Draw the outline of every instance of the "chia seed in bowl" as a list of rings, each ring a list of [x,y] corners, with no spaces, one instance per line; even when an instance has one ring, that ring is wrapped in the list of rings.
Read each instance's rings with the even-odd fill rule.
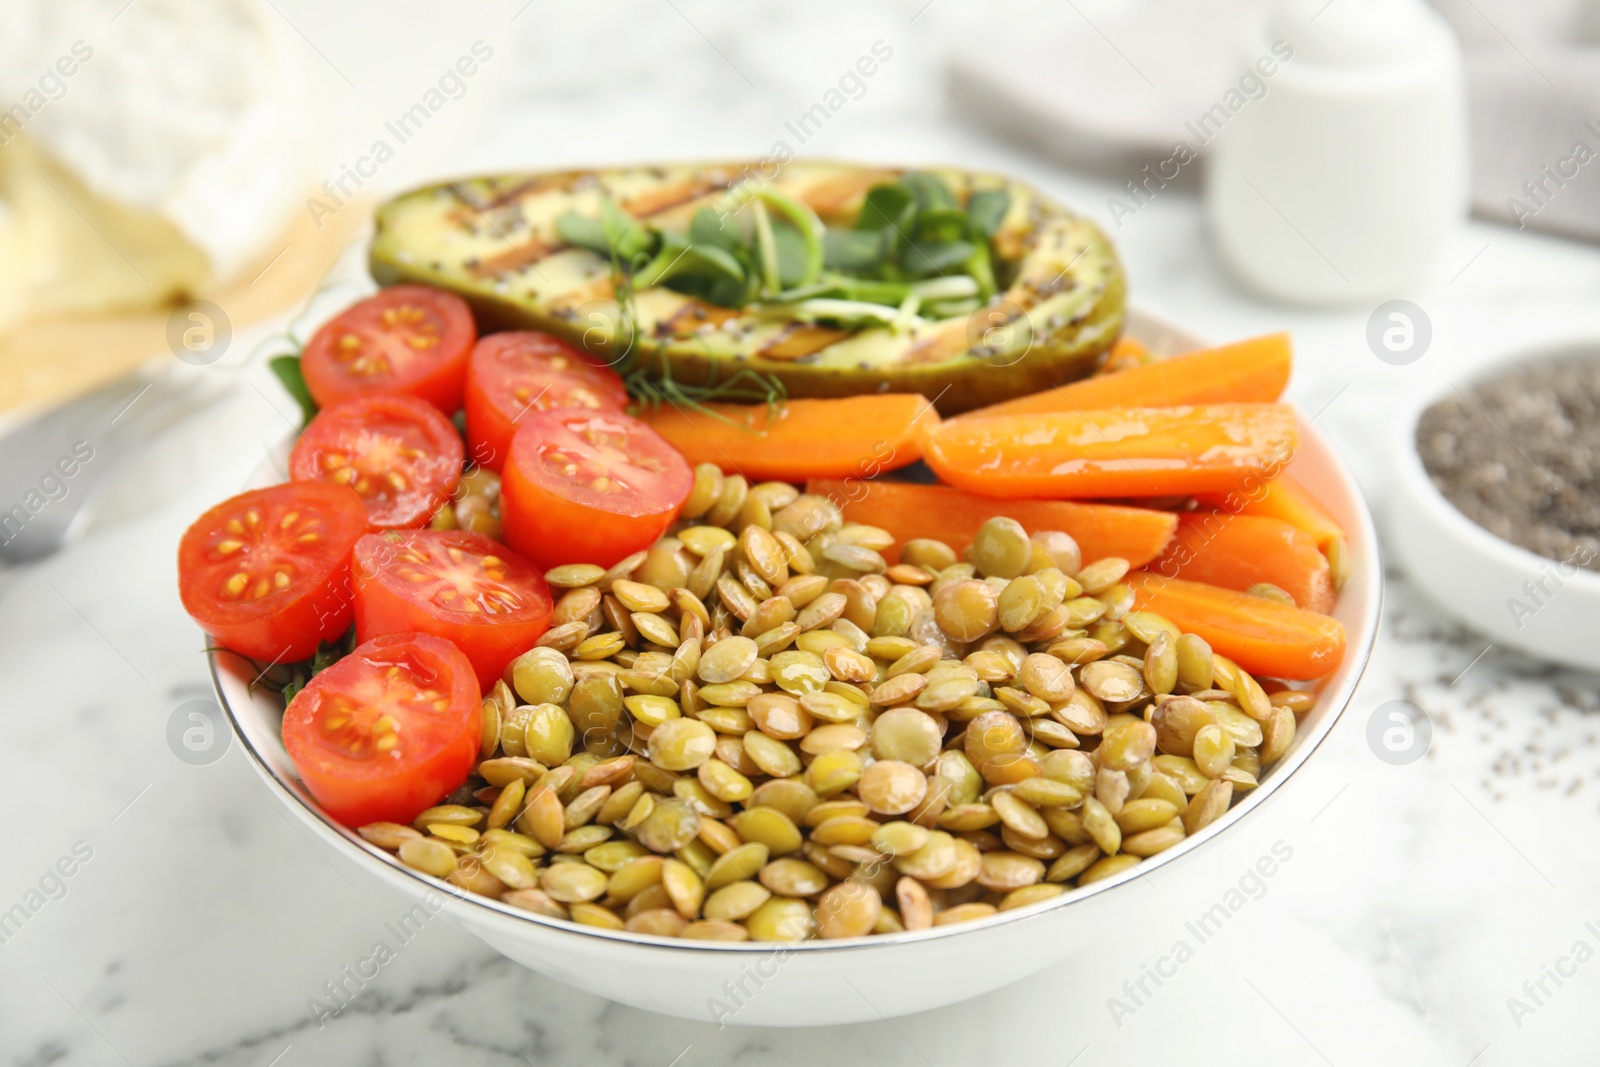
[[[1495,536],[1549,559],[1600,571],[1600,354],[1532,361],[1449,393],[1425,409],[1416,427],[1415,445],[1431,482],[1456,509]]]

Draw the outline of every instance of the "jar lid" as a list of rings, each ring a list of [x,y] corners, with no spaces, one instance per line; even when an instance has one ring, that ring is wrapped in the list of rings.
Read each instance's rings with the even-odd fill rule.
[[[1439,44],[1440,36],[1449,32],[1443,21],[1420,0],[1276,0],[1266,19],[1267,38],[1285,40],[1295,49],[1295,64],[1336,68],[1370,67],[1421,59]]]

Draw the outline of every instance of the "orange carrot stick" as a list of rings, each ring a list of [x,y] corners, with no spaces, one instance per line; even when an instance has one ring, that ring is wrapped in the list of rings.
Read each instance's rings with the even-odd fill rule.
[[[1332,541],[1343,536],[1343,530],[1326,510],[1309,492],[1288,476],[1281,476],[1261,487],[1229,493],[1201,495],[1199,502],[1233,513],[1274,518],[1288,523],[1310,534],[1324,552]]]
[[[1095,374],[1107,375],[1128,370],[1150,361],[1152,356],[1146,346],[1138,340],[1128,335],[1122,335],[1114,343],[1105,360]]]
[[[1268,477],[1291,459],[1298,444],[1298,427],[1292,408],[1275,404],[1220,404],[1172,408],[1120,408],[1051,414],[955,418],[930,430],[924,441],[924,460],[945,482],[984,496],[1050,498],[1129,498],[1231,491]]]
[[[1204,638],[1214,650],[1230,658],[1249,673],[1298,680],[1318,678],[1337,668],[1345,652],[1345,631],[1339,620],[1260,597],[1183,579],[1165,577],[1149,571],[1132,572],[1124,579],[1134,590],[1138,607],[1159,613],[1183,630]]]
[[[964,417],[1083,411],[1114,407],[1162,407],[1207,404],[1276,401],[1287,385],[1293,355],[1288,333],[1278,333],[1132,366],[1127,369],[1099,375],[969,412]]]
[[[1151,572],[1243,591],[1258,583],[1270,583],[1288,592],[1298,606],[1324,615],[1332,609],[1335,598],[1327,561],[1311,535],[1284,521],[1258,516],[1210,512],[1182,515],[1174,539],[1163,556],[1148,567]]]
[[[1126,558],[1136,568],[1160,556],[1177,526],[1177,516],[1168,512],[1117,505],[1037,500],[1001,500],[973,495],[948,487],[887,481],[813,480],[807,483],[807,493],[830,498],[841,507],[845,520],[882,528],[895,537],[896,545],[884,553],[891,563],[898,562],[898,545],[915,537],[941,540],[959,553],[969,546],[982,522],[998,515],[1016,519],[1030,534],[1043,530],[1060,530],[1077,540],[1085,563],[1111,556]]]
[[[728,473],[738,472],[750,479],[802,481],[810,477],[867,477],[912,463],[921,457],[923,431],[940,421],[931,404],[919,394],[876,394],[833,399],[790,399],[778,405],[776,418],[769,418],[769,405],[706,404],[707,412],[663,406],[645,419],[692,463],[710,462]]]

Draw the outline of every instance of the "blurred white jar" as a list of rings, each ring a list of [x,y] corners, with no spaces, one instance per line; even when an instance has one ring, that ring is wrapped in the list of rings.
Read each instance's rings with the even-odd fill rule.
[[[1293,52],[1266,82],[1269,91],[1239,108],[1205,148],[1208,220],[1221,255],[1242,280],[1265,295],[1294,303],[1325,305],[1356,304],[1403,293],[1423,282],[1468,214],[1469,188],[1466,98],[1459,45],[1442,19],[1419,0],[1274,0],[1244,33],[1240,59],[1247,68],[1288,48]]]

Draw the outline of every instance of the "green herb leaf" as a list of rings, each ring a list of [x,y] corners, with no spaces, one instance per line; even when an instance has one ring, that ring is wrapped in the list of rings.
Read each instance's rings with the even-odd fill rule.
[[[828,229],[823,236],[824,264],[828,270],[857,274],[868,274],[877,270],[887,262],[885,231]]]
[[[980,293],[979,282],[969,275],[953,275],[917,282],[909,286],[909,290],[922,299],[930,301],[972,297]]]
[[[724,215],[707,206],[701,206],[691,220],[688,235],[690,244],[719,247],[733,255],[744,247],[738,227],[727,222]]]
[[[751,205],[754,217],[755,256],[765,293],[776,293],[784,288],[779,271],[779,261],[771,219],[763,202],[758,199]]]
[[[883,304],[897,307],[913,289],[911,283],[899,280],[879,280],[867,278],[858,278],[830,273],[823,276],[835,283],[828,295],[848,300]]]
[[[918,321],[917,313],[920,308],[922,297],[913,290],[905,298],[898,307],[894,320],[888,325],[892,334],[902,334]]]
[[[907,232],[916,214],[916,203],[911,190],[901,183],[891,182],[878,185],[869,190],[855,224],[855,229],[859,231],[878,231],[888,228]]]
[[[356,633],[353,626],[338,641],[321,641],[312,658],[290,665],[290,680],[282,686],[281,692],[287,705],[307,684],[309,680],[350,654],[354,650]]]
[[[970,314],[981,306],[981,302],[975,297],[959,300],[932,301],[922,305],[932,317],[940,319],[960,315]]]
[[[581,215],[570,210],[559,215],[556,221],[557,234],[569,244],[587,249],[607,258],[612,254],[607,238],[605,228],[599,219]]]
[[[793,226],[774,221],[772,228],[772,234],[776,248],[778,261],[778,271],[783,288],[795,287],[804,283],[808,267],[809,248],[804,238]]]
[[[880,303],[833,299],[812,299],[792,305],[789,310],[795,317],[804,321],[824,320],[849,327],[890,325],[896,322],[899,314],[897,306],[886,306]]]
[[[317,413],[318,407],[307,386],[302,372],[300,355],[280,355],[270,360],[267,365],[289,394],[295,399],[301,410],[304,423],[308,423]]]
[[[943,180],[934,175],[923,172],[916,172],[904,176],[901,181],[910,191],[916,202],[920,212],[960,207],[957,200]]]
[[[992,239],[998,231],[1009,208],[1009,194],[1003,189],[989,189],[975,192],[968,198],[967,213],[976,232],[987,239]]]
[[[669,362],[663,362],[658,369],[637,368],[624,377],[630,395],[652,411],[664,403],[701,413],[754,433],[754,429],[742,422],[736,422],[705,406],[710,402],[766,403],[773,418],[777,413],[777,407],[787,396],[781,380],[744,368],[719,381],[716,355],[710,356],[707,380],[717,382],[712,385],[692,385],[674,380]]]
[[[826,279],[831,276],[825,273],[820,281],[807,285],[797,286],[783,290],[767,299],[765,302],[778,304],[794,302],[820,296],[834,295],[840,290]]]
[[[600,204],[600,216],[608,246],[617,259],[624,264],[631,264],[638,257],[648,252],[652,244],[651,234],[608,196],[602,198]]]
[[[993,271],[988,240],[976,240],[973,254],[964,264],[966,271],[975,280],[978,287],[977,296],[982,300],[987,300],[997,292],[998,288]]]
[[[312,660],[311,667],[311,672],[313,676],[330,667],[345,654],[339,646],[322,641]]]
[[[701,274],[720,275],[732,280],[742,282],[746,276],[745,268],[738,259],[728,252],[714,246],[690,245],[668,276],[687,274]]]
[[[902,255],[902,266],[908,274],[919,277],[946,273],[962,266],[976,252],[976,246],[964,239],[938,242],[912,242]]]
[[[302,673],[297,670],[290,681],[284,685],[281,691],[286,706],[302,690],[309,679]]]
[[[664,231],[637,221],[608,197],[601,199],[598,220],[567,212],[557,220],[557,230],[571,243],[610,257],[619,304],[628,304],[635,289],[660,285],[722,307],[741,308],[759,298],[763,314],[786,313],[802,319],[823,317],[865,325],[888,323],[899,329],[926,321],[925,314],[957,315],[973,300],[987,300],[998,288],[989,240],[1005,215],[1010,199],[1002,189],[973,193],[969,211],[962,208],[946,182],[934,174],[914,173],[869,189],[853,229],[827,229],[809,206],[772,188],[755,188],[737,205],[750,207],[754,226],[730,221],[730,211],[701,206],[690,220],[687,234]],[[955,288],[923,291],[932,283]]]
[[[804,242],[805,256],[804,275],[797,280],[797,284],[808,284],[816,279],[823,269],[825,258],[823,243],[826,228],[815,212],[807,205],[775,189],[763,188],[759,193],[760,200],[796,229]]]
[[[967,214],[958,208],[937,208],[920,212],[916,218],[914,231],[910,231],[917,241],[924,243],[948,242],[966,238],[971,227]]]
[[[633,284],[641,288],[662,285],[722,307],[741,307],[750,299],[756,276],[739,258],[717,246],[686,244],[678,237],[663,234],[662,248],[655,258],[633,276]]]

